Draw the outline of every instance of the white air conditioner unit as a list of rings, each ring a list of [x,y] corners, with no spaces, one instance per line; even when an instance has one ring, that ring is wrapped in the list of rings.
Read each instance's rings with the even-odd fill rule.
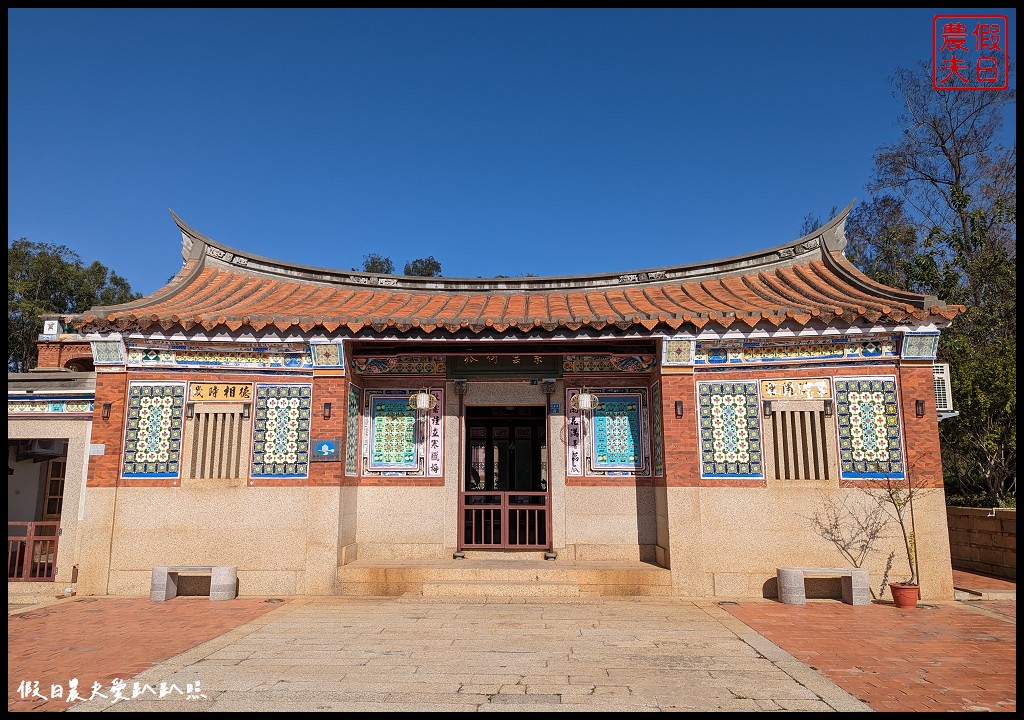
[[[933,363],[934,386],[936,406],[937,413],[953,413],[953,408],[949,363]]]
[[[64,441],[59,439],[38,439],[30,441],[29,450],[29,454],[36,457],[59,457],[65,454]]]

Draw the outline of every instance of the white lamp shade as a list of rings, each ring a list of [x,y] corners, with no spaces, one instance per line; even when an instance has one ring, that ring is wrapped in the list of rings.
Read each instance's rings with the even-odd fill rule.
[[[415,395],[415,406],[417,410],[430,410],[432,405],[433,397],[431,394],[424,392],[420,392]]]
[[[593,394],[582,392],[577,395],[577,403],[578,409],[582,411],[591,410],[593,406]]]

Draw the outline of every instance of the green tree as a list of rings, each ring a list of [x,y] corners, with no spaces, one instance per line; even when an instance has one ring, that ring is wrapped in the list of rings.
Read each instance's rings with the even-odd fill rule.
[[[128,281],[97,261],[85,266],[80,256],[66,246],[32,242],[24,237],[9,244],[8,259],[8,372],[22,372],[35,367],[37,360],[36,342],[42,330],[42,315],[78,313],[92,307],[118,304],[142,297],[140,293],[133,292]]]
[[[1005,113],[1012,111],[1016,91],[955,92],[934,89],[927,62],[914,69],[901,68],[892,76],[894,95],[902,101],[905,111],[898,117],[899,141],[879,147],[874,158],[874,175],[867,188],[873,195],[852,212],[847,225],[847,256],[866,274],[884,283],[936,296],[967,308],[940,337],[939,359],[950,363],[954,404],[960,415],[940,423],[944,475],[950,502],[983,505],[1016,504],[1016,234],[1016,146],[998,141]]]
[[[363,262],[363,272],[382,274],[393,274],[394,270],[394,263],[390,258],[374,253],[364,255]]]
[[[408,276],[429,277],[441,277],[441,263],[431,255],[426,258],[416,259],[406,263],[404,267],[404,275]]]

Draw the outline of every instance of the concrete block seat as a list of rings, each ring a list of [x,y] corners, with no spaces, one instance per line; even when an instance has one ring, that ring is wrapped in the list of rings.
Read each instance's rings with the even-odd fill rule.
[[[179,572],[187,575],[202,574],[207,574],[211,575],[210,596],[211,601],[228,600],[236,598],[237,594],[237,566],[155,566],[152,571],[150,599],[154,601],[164,601],[177,597],[177,585]]]
[[[870,595],[868,570],[852,568],[792,567],[777,567],[778,599],[785,604],[806,604],[806,599],[804,581],[806,577],[841,577],[843,603],[854,605],[866,605],[870,603]]]

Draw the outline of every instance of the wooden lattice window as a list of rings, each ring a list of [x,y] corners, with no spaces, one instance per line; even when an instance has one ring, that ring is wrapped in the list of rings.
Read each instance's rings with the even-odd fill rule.
[[[186,421],[184,463],[183,477],[187,479],[211,478],[216,479],[236,479],[245,477],[248,473],[248,459],[251,423],[248,405],[229,403],[194,403],[190,409]]]
[[[774,410],[769,421],[773,454],[774,476],[779,479],[829,479],[833,477],[834,452],[830,451],[831,442],[828,430],[833,420],[821,409]]]

